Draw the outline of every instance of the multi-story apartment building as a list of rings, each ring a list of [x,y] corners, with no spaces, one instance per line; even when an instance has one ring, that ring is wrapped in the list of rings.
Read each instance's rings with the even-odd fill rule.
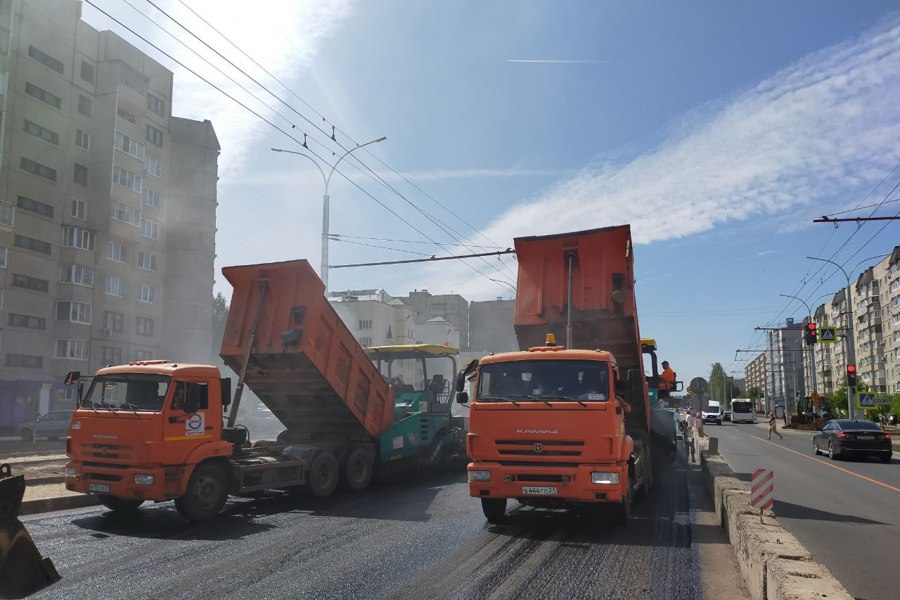
[[[794,412],[798,400],[805,396],[805,391],[802,354],[803,348],[803,330],[802,325],[796,323],[789,317],[783,327],[768,332],[768,349],[766,353],[767,371],[766,397],[769,409],[775,404],[784,404],[789,412]]]
[[[80,20],[80,2],[65,0],[0,0],[0,215],[0,428],[52,409],[71,406],[71,392],[61,382],[67,370],[92,371],[106,364],[157,357],[203,361],[209,358],[218,144],[211,124],[172,117],[173,73],[110,31],[99,31]]]
[[[887,380],[886,387],[890,393],[900,393],[900,246],[896,246],[887,260],[881,287],[882,291],[882,317],[885,363],[885,371]]]
[[[469,346],[469,304],[467,300],[458,294],[447,294],[433,295],[426,290],[415,290],[401,300],[414,310],[416,324],[424,324],[434,317],[442,317],[454,326],[459,332],[461,350],[467,350]]]
[[[747,390],[755,388],[762,393],[766,390],[767,382],[767,355],[764,351],[750,361],[745,368],[745,377]]]
[[[515,308],[515,300],[504,300],[498,297],[496,300],[471,302],[469,306],[469,321],[470,325],[469,340],[469,347],[472,352],[499,352],[514,351],[519,349],[513,324]]]

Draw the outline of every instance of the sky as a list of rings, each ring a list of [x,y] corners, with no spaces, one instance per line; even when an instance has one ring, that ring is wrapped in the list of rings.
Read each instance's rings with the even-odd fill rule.
[[[448,2],[317,0],[264,0],[253,5],[235,0],[89,0],[83,18],[98,29],[112,29],[175,73],[174,115],[212,121],[221,144],[216,266],[306,258],[319,269],[324,178],[347,149],[385,135],[387,140],[354,151],[339,163],[328,184],[331,207],[330,265],[492,251],[512,246],[513,238],[630,223],[635,244],[636,291],[642,335],[654,337],[682,380],[708,375],[714,361],[741,377],[745,362],[735,362],[736,349],[761,348],[762,336],[753,328],[805,317],[805,306],[778,294],[796,295],[815,307],[847,282],[836,268],[804,257],[829,257],[855,276],[900,243],[900,221],[816,225],[813,218],[848,210],[843,216],[894,216],[900,211],[900,101],[900,11],[893,1],[628,2],[479,0]],[[414,289],[462,294],[472,301],[514,296],[516,259],[508,257],[330,270],[330,289],[382,288],[397,296]],[[218,276],[215,289],[229,296],[228,283]],[[270,151],[274,147],[307,153],[308,157]]]

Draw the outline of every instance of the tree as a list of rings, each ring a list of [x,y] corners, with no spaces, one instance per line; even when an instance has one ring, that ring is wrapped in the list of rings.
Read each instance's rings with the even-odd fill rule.
[[[761,398],[762,394],[761,390],[758,387],[754,386],[748,388],[747,393],[747,397],[753,400],[757,400]]]
[[[734,383],[734,379],[726,375],[721,363],[716,362],[711,367],[711,373],[708,380],[709,386],[707,393],[709,399],[719,401],[724,404],[740,394],[740,388]]]
[[[211,328],[212,336],[212,352],[214,356],[218,355],[225,330],[228,310],[228,306],[225,297],[219,292],[212,300],[212,324]]]

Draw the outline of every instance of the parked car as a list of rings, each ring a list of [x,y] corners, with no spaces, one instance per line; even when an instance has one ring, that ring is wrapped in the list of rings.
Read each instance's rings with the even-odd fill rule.
[[[876,423],[863,420],[836,419],[828,422],[817,431],[813,438],[813,450],[816,455],[823,451],[833,460],[839,457],[854,455],[877,455],[882,462],[890,462],[892,455],[891,435],[887,433]]]
[[[39,437],[45,437],[50,440],[54,441],[67,435],[73,412],[74,411],[52,411],[37,417],[33,420],[19,424],[16,428],[16,433],[20,436],[23,441],[32,441]]]
[[[732,418],[732,414],[731,410],[724,410],[722,414],[722,421],[727,421],[731,422]]]

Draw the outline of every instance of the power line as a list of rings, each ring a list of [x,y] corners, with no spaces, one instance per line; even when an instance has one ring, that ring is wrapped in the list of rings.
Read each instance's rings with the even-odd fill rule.
[[[301,145],[301,143],[297,138],[251,108],[177,59],[106,11],[101,8],[92,0],[84,0],[101,13],[189,72],[202,81],[281,133]],[[432,239],[411,223],[359,185],[338,169],[334,170],[352,185],[375,201],[393,215],[427,239]],[[466,262],[462,263],[486,279],[494,281],[484,273]],[[322,161],[326,162],[323,157],[307,146],[307,150]],[[441,245],[433,241],[437,246]]]
[[[454,256],[446,256],[442,257],[432,256],[428,258],[391,261],[374,262],[338,265],[329,265],[330,269],[348,268],[404,264],[453,260],[457,260],[480,257],[491,256],[497,256],[507,254],[512,254],[516,250],[509,248],[505,250],[493,252],[476,254],[476,255],[469,254]]]
[[[338,242],[337,238],[347,238],[389,242],[417,244],[427,244],[431,245],[433,243],[427,241],[386,238],[360,236],[345,234],[331,233],[330,236]],[[503,249],[503,246],[487,246],[470,244],[466,246],[472,248],[491,249]],[[450,247],[459,245],[448,242],[439,242]]]

